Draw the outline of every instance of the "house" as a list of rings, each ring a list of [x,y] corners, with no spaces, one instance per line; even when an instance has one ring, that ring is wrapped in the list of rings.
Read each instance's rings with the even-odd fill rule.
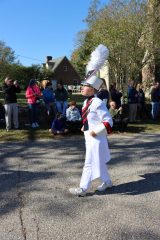
[[[81,81],[79,76],[77,72],[70,62],[66,56],[61,57],[59,58],[53,59],[52,56],[47,56],[46,59],[46,63],[43,64],[43,68],[50,71],[51,72],[53,72],[53,76],[52,83],[54,80],[54,84],[58,83],[59,82],[63,82],[63,84],[69,86],[67,85],[72,85],[76,86],[80,84]]]

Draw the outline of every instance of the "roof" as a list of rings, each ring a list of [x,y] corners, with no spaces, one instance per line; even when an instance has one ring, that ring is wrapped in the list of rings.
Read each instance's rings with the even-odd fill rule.
[[[47,63],[54,63],[52,70],[53,71],[56,69],[63,60],[65,57],[64,55],[63,57],[61,57],[54,59],[51,60]]]

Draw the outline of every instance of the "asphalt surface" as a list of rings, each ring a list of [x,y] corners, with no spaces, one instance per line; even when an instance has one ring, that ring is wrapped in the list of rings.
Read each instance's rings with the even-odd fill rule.
[[[109,143],[111,151],[112,159],[109,165],[109,171],[114,184],[113,188],[99,195],[95,190],[99,183],[99,179],[94,181],[86,197],[76,197],[69,194],[68,189],[79,185],[84,159],[85,149],[83,136],[71,136],[55,138],[52,140],[41,140],[37,141],[0,143],[0,240],[110,240],[160,240],[160,134],[143,134],[133,135],[113,135],[109,136]]]

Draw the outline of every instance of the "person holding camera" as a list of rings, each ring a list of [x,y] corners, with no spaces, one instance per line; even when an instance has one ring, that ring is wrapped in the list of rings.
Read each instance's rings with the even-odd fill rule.
[[[8,76],[5,79],[4,84],[2,88],[4,95],[4,103],[5,113],[6,129],[7,131],[11,130],[12,126],[12,117],[13,115],[13,120],[14,128],[17,129],[19,128],[18,113],[18,109],[17,98],[16,94],[19,93],[20,93],[21,90],[19,86],[17,81],[12,82],[14,81]]]
[[[29,114],[31,125],[32,128],[36,128],[39,127],[38,120],[38,116],[37,111],[38,113],[38,108],[40,100],[41,95],[41,91],[39,87],[36,83],[36,81],[35,79],[31,79],[27,88],[25,96],[26,96],[28,103],[29,110]]]

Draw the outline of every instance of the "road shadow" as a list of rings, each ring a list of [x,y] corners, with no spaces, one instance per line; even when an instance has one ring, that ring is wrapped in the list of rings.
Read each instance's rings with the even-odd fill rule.
[[[0,175],[0,203],[2,203],[0,210],[0,215],[3,215],[10,212],[23,205],[23,192],[21,188],[23,188],[27,185],[32,185],[35,181],[47,179],[51,179],[51,178],[55,177],[56,173],[52,172],[36,172],[24,171],[18,170],[20,171],[8,170],[3,170],[3,174]],[[35,191],[39,191],[39,189],[34,189]]]
[[[117,185],[112,188],[107,190],[103,192],[99,192],[97,191],[93,194],[100,195],[113,194],[132,195],[138,195],[152,192],[159,191],[160,189],[160,173],[146,173],[148,174],[140,175],[140,177],[144,179],[137,180],[139,181],[134,181]]]

